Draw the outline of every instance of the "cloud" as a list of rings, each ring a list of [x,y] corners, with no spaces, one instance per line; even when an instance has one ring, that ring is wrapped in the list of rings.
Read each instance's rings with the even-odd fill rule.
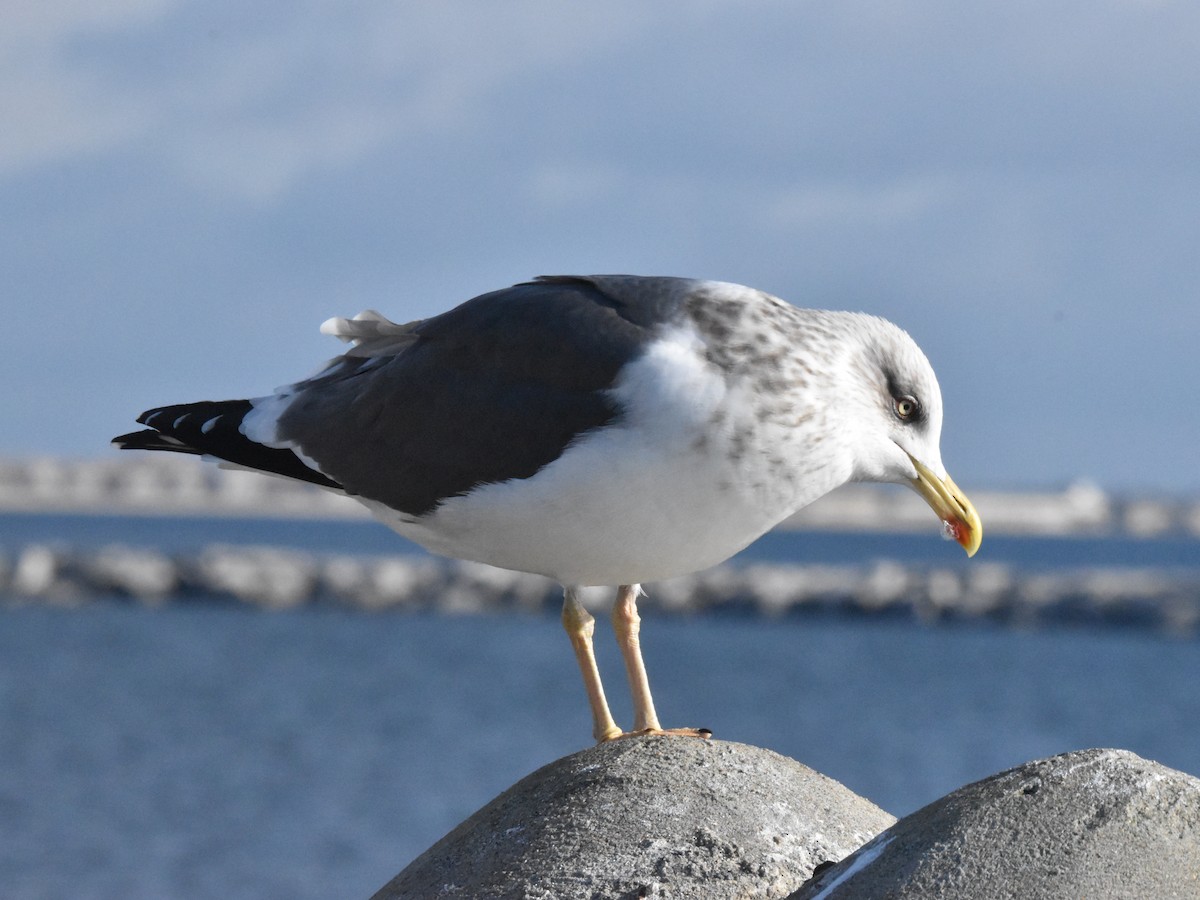
[[[572,189],[548,173],[623,167],[672,166],[672,179],[712,180],[728,157],[746,154],[798,185],[778,204],[780,216],[822,215],[863,202],[862,186],[846,185],[846,170],[865,165],[881,167],[892,182],[886,202],[892,210],[916,200],[912,185],[931,174],[902,168],[998,164],[1130,152],[1122,123],[1136,122],[1135,142],[1150,156],[1197,134],[1182,113],[1196,64],[1185,62],[1189,42],[1171,36],[1200,21],[1179,4],[1109,3],[1101,16],[1082,5],[959,11],[924,2],[853,2],[842,14],[810,4],[710,2],[682,13],[631,2],[564,8],[553,0],[519,0],[502,4],[455,0],[434,4],[325,1],[184,5],[168,0],[121,0],[93,5],[65,2],[28,4],[6,19],[0,50],[0,111],[9,136],[0,146],[0,176],[105,152],[127,154],[204,192],[216,191],[254,204],[272,203],[311,176],[347,169],[383,153],[402,166],[411,150],[449,141],[473,142],[482,165],[492,145],[513,141],[512,128],[540,137],[528,161],[509,160],[545,197]]]
[[[165,0],[127,0],[103,12],[57,8],[54,15],[26,15],[6,41],[0,108],[13,136],[0,147],[0,175],[109,150],[150,154],[198,187],[261,203],[277,196],[312,172],[347,166],[376,151],[422,141],[440,134],[465,134],[488,115],[488,98],[517,80],[537,82],[559,65],[576,65],[645,17],[633,3],[607,11],[581,6],[566,18],[550,0],[492,4],[464,1],[399,6],[389,2],[349,4],[324,0],[248,8],[232,3],[180,10]]]
[[[85,156],[121,143],[140,133],[146,125],[136,104],[112,95],[105,85],[96,82],[72,52],[77,43],[93,37],[147,27],[166,13],[173,4],[170,0],[113,0],[103,3],[90,3],[80,0],[43,3],[28,1],[6,5],[0,36],[0,121],[5,122],[5,138],[0,143],[0,178],[33,167]]]
[[[919,175],[878,183],[822,181],[814,183],[798,183],[774,194],[764,205],[769,211],[768,218],[779,228],[811,227],[816,226],[863,227],[893,226],[934,214],[962,189],[949,177]]]

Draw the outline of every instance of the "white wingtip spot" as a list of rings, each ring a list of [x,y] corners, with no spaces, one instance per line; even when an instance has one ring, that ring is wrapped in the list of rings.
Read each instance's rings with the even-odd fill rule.
[[[171,428],[174,429],[178,429],[181,423],[189,417],[190,413],[184,413],[176,418],[172,423]]]
[[[218,415],[206,421],[201,425],[200,432],[203,434],[208,434],[215,426],[221,417]]]

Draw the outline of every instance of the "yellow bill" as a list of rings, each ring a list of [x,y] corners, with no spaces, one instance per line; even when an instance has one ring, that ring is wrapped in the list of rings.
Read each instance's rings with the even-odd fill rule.
[[[939,478],[925,465],[909,454],[918,475],[911,483],[914,488],[925,500],[941,520],[946,534],[962,546],[969,557],[975,554],[982,542],[982,524],[977,512],[969,500],[948,475],[944,478]]]

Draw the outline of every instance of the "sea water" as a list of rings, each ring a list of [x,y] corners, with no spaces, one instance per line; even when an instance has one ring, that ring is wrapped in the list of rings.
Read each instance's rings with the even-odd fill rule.
[[[264,612],[214,601],[145,608],[112,597],[71,610],[18,605],[0,609],[0,896],[7,898],[365,898],[456,823],[533,769],[590,744],[587,702],[556,616],[455,617],[403,613],[371,614],[317,606],[286,612]],[[663,724],[712,728],[716,737],[771,748],[827,774],[896,815],[904,815],[960,785],[1030,759],[1083,747],[1119,746],[1188,772],[1200,773],[1200,642],[1120,629],[1022,632],[981,625],[928,627],[905,620],[646,616],[642,640]],[[161,519],[149,534],[184,547],[219,538],[287,544],[270,523]],[[597,647],[617,718],[630,720],[616,648],[602,624]],[[828,539],[831,552],[870,557],[898,543],[885,537]],[[137,526],[115,519],[96,532],[97,542],[138,543]],[[362,549],[372,525],[352,537],[319,527],[323,549]],[[97,525],[44,519],[17,529],[28,539],[39,526],[58,537]],[[1186,566],[1189,553],[1135,544],[1121,552]],[[1030,565],[1055,565],[1060,553],[1026,548]],[[1067,554],[1084,561],[1091,551],[1081,542]]]

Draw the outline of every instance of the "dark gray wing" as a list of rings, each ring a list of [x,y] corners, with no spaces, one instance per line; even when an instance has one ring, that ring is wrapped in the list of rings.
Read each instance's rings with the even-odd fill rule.
[[[581,434],[611,422],[620,413],[607,393],[622,366],[642,353],[656,327],[678,315],[691,282],[681,279],[600,276],[546,278],[479,296],[444,314],[403,327],[413,336],[393,355],[343,356],[317,377],[294,386],[294,398],[280,416],[276,433],[346,490],[417,517],[448,497],[464,494],[477,485],[529,477],[554,460]]]

